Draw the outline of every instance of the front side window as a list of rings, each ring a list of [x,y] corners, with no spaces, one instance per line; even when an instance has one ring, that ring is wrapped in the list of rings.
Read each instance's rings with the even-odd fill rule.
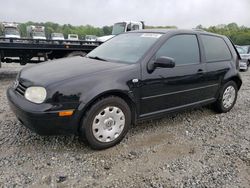
[[[203,44],[205,52],[206,61],[209,62],[222,61],[226,61],[232,59],[231,54],[228,48],[228,47],[223,39],[219,37],[215,36],[205,35],[201,35],[201,37]]]
[[[176,65],[193,64],[198,64],[200,61],[200,55],[198,41],[196,35],[188,34],[181,34],[183,35],[178,35],[174,36],[166,41],[166,43],[160,48],[156,54],[156,58],[158,58],[162,56],[170,57],[174,59]]]

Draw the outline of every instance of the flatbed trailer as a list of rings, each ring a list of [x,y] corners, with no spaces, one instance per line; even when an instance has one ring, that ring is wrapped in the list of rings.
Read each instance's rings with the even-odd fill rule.
[[[6,38],[0,37],[0,69],[2,62],[7,63],[19,63],[22,65],[29,63],[37,63],[49,60],[78,55],[84,56],[95,48],[101,44],[101,42],[93,41],[88,41],[80,40],[76,41],[66,40],[52,40],[30,39],[24,39]]]

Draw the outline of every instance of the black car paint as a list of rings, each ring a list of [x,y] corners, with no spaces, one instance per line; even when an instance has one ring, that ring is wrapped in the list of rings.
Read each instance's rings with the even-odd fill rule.
[[[220,86],[225,82],[234,78],[239,88],[241,85],[241,80],[238,72],[236,68],[236,63],[238,60],[237,53],[229,40],[225,37],[223,37],[231,51],[232,55],[230,62],[222,62],[206,63],[204,56],[204,49],[199,36],[202,32],[181,30],[157,31],[153,30],[151,31],[135,31],[144,33],[149,32],[160,33],[164,34],[148,51],[136,64],[126,64],[96,60],[84,57],[72,57],[45,63],[21,71],[17,79],[27,87],[32,86],[42,86],[46,88],[48,95],[46,101],[42,104],[35,104],[26,100],[23,96],[19,96],[12,87],[9,88],[7,94],[11,107],[19,119],[27,126],[40,134],[65,134],[70,133],[77,134],[81,120],[87,110],[93,102],[105,96],[111,95],[115,95],[119,96],[129,103],[133,114],[132,115],[134,121],[150,118],[162,115],[167,112],[171,112],[190,107],[208,104],[215,101],[218,96]],[[167,39],[177,34],[195,34],[198,38],[200,50],[200,63],[191,65],[176,66],[175,68],[157,68],[150,74],[148,70],[148,64],[153,63],[154,54]],[[72,117],[58,117],[58,111],[73,109],[74,113]]]

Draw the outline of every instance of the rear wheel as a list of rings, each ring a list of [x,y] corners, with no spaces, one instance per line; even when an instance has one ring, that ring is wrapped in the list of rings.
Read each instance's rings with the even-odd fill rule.
[[[235,104],[237,98],[238,88],[235,82],[233,81],[229,81],[222,87],[221,92],[219,97],[214,105],[215,106],[215,110],[220,113],[225,113],[231,110]]]
[[[118,97],[111,96],[100,100],[93,105],[87,112],[84,117],[81,125],[80,130],[81,135],[85,137],[88,142],[93,149],[104,149],[115,145],[121,141],[128,131],[131,123],[131,112],[129,107],[125,101]]]

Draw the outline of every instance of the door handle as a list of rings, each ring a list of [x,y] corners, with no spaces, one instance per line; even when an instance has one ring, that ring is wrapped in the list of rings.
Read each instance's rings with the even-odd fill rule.
[[[203,75],[204,74],[204,70],[203,69],[199,69],[197,72],[197,74]]]

